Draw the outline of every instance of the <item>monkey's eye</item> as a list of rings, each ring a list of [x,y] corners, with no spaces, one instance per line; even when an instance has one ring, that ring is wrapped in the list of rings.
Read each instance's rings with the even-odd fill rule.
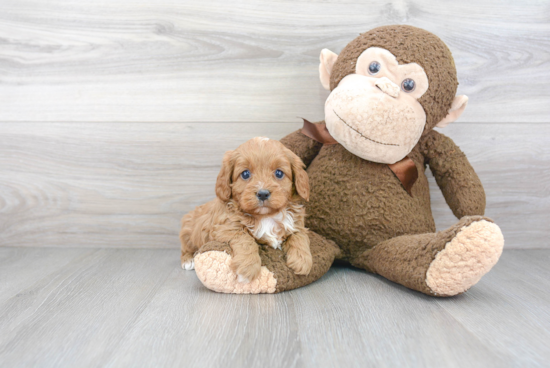
[[[374,61],[370,63],[368,70],[369,74],[374,75],[378,73],[380,71],[381,67],[380,63],[376,61]]]
[[[403,81],[401,86],[404,91],[408,93],[414,91],[416,85],[415,84],[414,80],[408,78],[404,80]]]
[[[250,171],[248,170],[246,170],[241,173],[241,178],[245,180],[249,179],[250,177]]]
[[[279,179],[282,179],[284,177],[284,173],[280,170],[278,168],[275,172],[275,176]]]

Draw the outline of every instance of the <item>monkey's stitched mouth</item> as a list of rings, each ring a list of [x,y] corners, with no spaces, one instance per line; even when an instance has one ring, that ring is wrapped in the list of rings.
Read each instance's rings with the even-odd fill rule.
[[[333,108],[333,110],[334,114],[347,126],[351,129],[357,133],[362,137],[367,140],[371,141],[378,144],[392,146],[400,146],[397,144],[385,143],[374,140],[363,135],[361,132],[354,128],[350,125],[337,114]]]

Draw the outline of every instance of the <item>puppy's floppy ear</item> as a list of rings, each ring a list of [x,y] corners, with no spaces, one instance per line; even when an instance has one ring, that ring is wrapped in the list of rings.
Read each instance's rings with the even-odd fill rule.
[[[296,191],[300,196],[307,201],[309,200],[310,187],[309,186],[309,179],[307,173],[304,168],[305,166],[301,159],[293,152],[285,147],[286,153],[290,161],[293,174],[293,178]]]
[[[223,201],[227,202],[231,197],[232,192],[231,187],[232,177],[234,165],[234,151],[227,151],[224,156],[221,169],[218,175],[215,189],[217,197]]]

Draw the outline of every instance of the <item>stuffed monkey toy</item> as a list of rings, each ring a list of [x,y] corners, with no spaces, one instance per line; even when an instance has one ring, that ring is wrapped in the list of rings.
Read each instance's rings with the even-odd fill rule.
[[[311,188],[309,201],[305,203],[313,263],[312,271],[306,276],[295,275],[286,265],[283,252],[267,247],[261,247],[262,271],[257,279],[245,284],[239,282],[229,266],[231,261],[231,250],[228,244],[211,242],[202,247],[195,257],[195,269],[200,280],[208,288],[219,292],[236,293],[273,293],[296,288],[317,280],[327,271],[335,260],[340,260],[425,294],[436,296],[452,296],[463,292],[478,282],[496,263],[501,255],[504,240],[498,225],[484,216],[485,194],[481,182],[464,154],[451,139],[436,131],[433,127],[444,127],[458,118],[467,106],[468,97],[456,95],[458,83],[454,61],[448,48],[438,37],[422,29],[402,25],[380,27],[360,35],[346,46],[339,55],[325,49],[321,51],[319,71],[322,85],[331,92],[325,104],[325,120],[317,123],[304,122],[303,128],[283,138],[281,142],[300,157],[306,166]],[[431,210],[429,187],[425,172],[428,165],[452,212],[460,220],[448,229],[437,232]]]

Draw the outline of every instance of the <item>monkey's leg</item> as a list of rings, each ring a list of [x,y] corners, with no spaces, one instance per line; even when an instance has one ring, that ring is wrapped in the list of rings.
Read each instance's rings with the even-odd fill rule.
[[[228,244],[217,242],[210,242],[201,247],[194,259],[196,272],[199,279],[207,288],[217,292],[243,294],[276,293],[287,290],[291,290],[314,282],[326,273],[332,264],[336,256],[340,251],[333,241],[329,241],[315,233],[309,231],[310,247],[313,260],[313,265],[308,275],[297,275],[287,266],[284,252],[267,246],[262,246],[259,251],[262,262],[260,277],[249,283],[238,282],[237,275],[230,269],[232,250]]]
[[[446,230],[436,233],[402,236],[387,240],[368,250],[352,261],[353,265],[360,267],[381,275],[390,280],[423,293],[436,296],[452,296],[464,292],[479,281],[497,262],[502,252],[504,241],[500,228],[489,219],[481,216],[465,216],[458,223]]]

